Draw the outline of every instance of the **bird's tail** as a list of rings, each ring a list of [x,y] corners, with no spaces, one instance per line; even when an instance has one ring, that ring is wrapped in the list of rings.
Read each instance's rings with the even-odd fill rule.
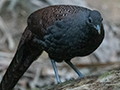
[[[1,82],[0,86],[0,90],[12,90],[20,78],[28,68],[35,59],[37,59],[38,56],[42,53],[42,49],[41,49],[40,45],[36,45],[32,40],[32,34],[30,30],[29,31],[27,27],[23,34],[19,45],[15,55],[5,74]]]

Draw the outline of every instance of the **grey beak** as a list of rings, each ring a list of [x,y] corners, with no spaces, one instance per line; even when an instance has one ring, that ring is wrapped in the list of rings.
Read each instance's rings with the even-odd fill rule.
[[[97,30],[98,30],[99,35],[101,33],[100,26],[98,25],[93,27]]]

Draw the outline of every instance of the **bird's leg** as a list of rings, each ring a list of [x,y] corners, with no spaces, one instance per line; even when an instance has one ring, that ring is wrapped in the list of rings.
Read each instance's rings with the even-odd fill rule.
[[[85,77],[84,76],[73,64],[69,61],[65,61],[74,71],[78,74],[79,78]]]
[[[51,61],[55,74],[57,81],[57,83],[61,83],[60,77],[59,77],[56,65],[55,61],[51,59]]]

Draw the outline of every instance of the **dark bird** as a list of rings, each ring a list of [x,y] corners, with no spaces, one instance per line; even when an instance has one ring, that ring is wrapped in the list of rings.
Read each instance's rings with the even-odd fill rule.
[[[95,10],[91,10],[83,7],[70,5],[54,5],[56,6],[51,6],[44,8],[43,8],[32,13],[28,18],[27,22],[27,26],[21,38],[18,48],[14,57],[5,74],[1,82],[0,86],[0,90],[12,90],[20,78],[25,72],[34,60],[36,60],[41,54],[43,50],[47,52],[51,60],[57,81],[57,82],[61,82],[58,74],[55,62],[60,62],[64,61],[73,68],[80,78],[84,75],[80,72],[78,70],[70,61],[72,58],[79,56],[85,56],[90,54],[95,50],[96,50],[103,40],[104,36],[104,30],[102,22],[103,18],[99,12]]]

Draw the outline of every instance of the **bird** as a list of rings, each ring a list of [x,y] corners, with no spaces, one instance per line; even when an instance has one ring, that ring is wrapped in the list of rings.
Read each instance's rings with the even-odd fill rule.
[[[52,64],[55,75],[56,78],[58,83],[62,83],[61,82],[57,69],[56,64],[57,61],[59,63],[64,61],[65,62],[78,74],[79,78],[81,78],[85,76],[72,64],[71,59],[75,57],[81,57],[86,56],[90,54],[96,50],[100,45],[102,42],[104,38],[104,27],[102,22],[103,20],[102,16],[99,11],[95,10],[92,10],[85,7],[73,5],[53,5],[51,6],[45,7],[36,11],[31,14],[30,15],[27,20],[27,25],[23,33],[21,38],[16,52],[5,74],[4,75],[0,85],[0,90],[12,90],[18,81],[33,62],[34,61],[41,55],[43,51],[47,52]]]

